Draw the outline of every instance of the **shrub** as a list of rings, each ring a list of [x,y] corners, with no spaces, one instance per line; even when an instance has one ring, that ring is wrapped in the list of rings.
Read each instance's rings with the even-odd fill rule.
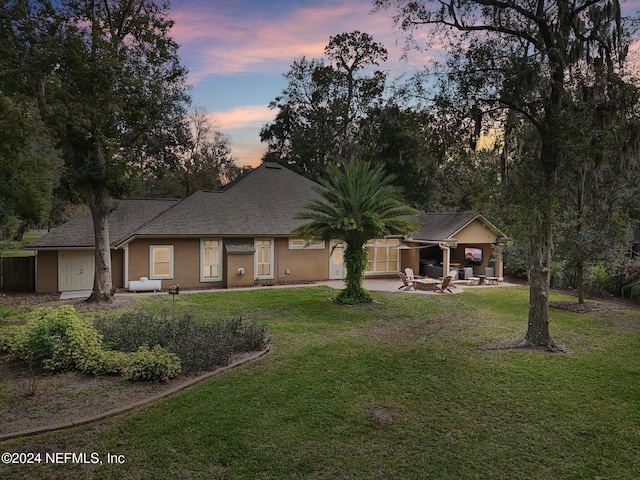
[[[161,382],[165,382],[178,375],[181,371],[181,363],[179,357],[175,354],[169,352],[158,345],[151,349],[147,346],[141,346],[137,351],[130,354],[128,363],[124,369],[124,373],[129,379],[134,381],[143,380]]]
[[[504,247],[502,254],[504,265],[504,274],[512,277],[525,279],[528,278],[530,255],[527,242],[518,242],[514,241]]]
[[[121,373],[122,367],[126,359],[122,352],[110,352],[103,349],[101,336],[89,320],[80,317],[72,306],[63,306],[59,308],[44,307],[34,310],[27,319],[27,324],[14,330],[10,340],[3,340],[9,350],[19,359],[28,361],[42,367],[43,371],[60,372],[74,369],[91,374]]]
[[[56,372],[79,368],[86,359],[99,356],[102,349],[101,337],[89,320],[81,318],[72,306],[63,306],[56,309],[49,307],[45,307],[34,310],[28,317],[27,324],[18,335],[13,346],[13,353],[20,359],[31,361],[41,364],[44,370]]]
[[[187,314],[169,322],[171,326],[168,330],[170,334],[163,344],[168,350],[177,354],[180,358],[186,371],[206,370],[216,366],[228,364],[230,357],[233,352],[233,335],[226,322],[218,321],[206,324],[196,321]]]
[[[550,273],[550,286],[553,288],[563,289],[568,287],[568,281],[565,268],[565,262],[562,261],[552,262]]]
[[[255,322],[245,322],[241,314],[232,320],[231,321],[234,327],[235,336],[234,337],[235,340],[233,350],[235,352],[246,352],[255,351],[263,349],[268,341],[267,334],[267,326],[264,324],[258,324]]]
[[[112,350],[106,350],[102,349],[94,355],[84,357],[78,366],[79,370],[85,373],[93,375],[110,375],[108,374],[118,375],[123,374],[125,368],[129,361],[128,353]]]
[[[16,351],[20,342],[20,337],[23,327],[16,325],[9,325],[0,327],[0,354],[12,353]]]
[[[141,345],[153,346],[158,344],[162,344],[169,334],[168,330],[169,326],[169,321],[167,311],[163,310],[157,314],[150,313],[139,310],[133,310],[122,314],[119,318],[107,317],[97,318],[94,323],[96,327],[103,336],[103,341],[109,346],[118,350],[129,352],[135,352]]]
[[[135,351],[138,347],[158,345],[179,356],[184,371],[206,370],[218,366],[228,364],[231,354],[235,352],[259,350],[266,344],[266,326],[245,321],[241,315],[229,320],[218,320],[207,323],[199,322],[188,313],[171,319],[165,311],[157,313],[138,310],[123,315],[117,318],[104,318],[96,321],[96,326],[102,334],[105,342],[120,350]]]
[[[609,272],[608,272],[604,263],[600,263],[590,268],[586,271],[585,280],[585,286],[588,292],[592,295],[602,297],[610,289],[612,278]]]

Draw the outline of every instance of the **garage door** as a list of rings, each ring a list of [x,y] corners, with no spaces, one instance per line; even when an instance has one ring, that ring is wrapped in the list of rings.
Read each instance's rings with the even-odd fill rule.
[[[58,283],[60,291],[92,290],[93,286],[95,264],[94,251],[80,250],[82,251],[59,251],[58,262]]]

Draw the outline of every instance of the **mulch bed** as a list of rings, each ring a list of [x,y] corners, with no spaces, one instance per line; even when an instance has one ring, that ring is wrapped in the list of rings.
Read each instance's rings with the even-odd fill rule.
[[[576,301],[554,301],[549,303],[550,307],[564,310],[576,313],[587,313],[611,310],[620,308],[620,306],[615,304],[610,303],[589,301],[581,304]]]

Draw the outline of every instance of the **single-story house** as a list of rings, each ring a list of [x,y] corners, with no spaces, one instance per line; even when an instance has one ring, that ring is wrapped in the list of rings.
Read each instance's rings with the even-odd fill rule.
[[[276,284],[344,278],[343,251],[338,241],[325,242],[293,237],[290,232],[304,221],[295,219],[295,214],[319,196],[316,183],[276,163],[265,163],[218,191],[199,191],[184,200],[162,199],[121,200],[108,220],[112,255],[112,279],[115,288],[129,289],[131,282],[144,278],[159,280],[163,289],[176,284],[183,288],[241,287],[265,284]],[[394,237],[374,240],[367,246],[370,258],[368,275],[393,275],[407,267],[419,269],[424,260],[438,261],[431,248],[443,252],[440,262],[446,272],[453,263],[464,263],[462,244],[469,244],[482,249],[483,254],[480,265],[487,265],[492,249],[503,235],[479,214],[455,214],[457,228],[430,230],[428,225],[435,217],[424,214],[417,217],[424,225],[423,229],[406,239]],[[93,285],[94,263],[94,241],[91,215],[86,213],[62,225],[29,245],[36,253],[36,292],[90,290]]]

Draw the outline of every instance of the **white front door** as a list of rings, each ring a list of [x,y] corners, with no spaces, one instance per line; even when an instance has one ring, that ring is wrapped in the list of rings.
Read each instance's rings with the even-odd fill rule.
[[[344,279],[345,275],[344,256],[344,244],[336,240],[332,240],[330,244],[332,251],[329,262],[329,279]]]
[[[69,291],[90,290],[93,288],[95,264],[95,259],[93,250],[86,250],[64,251],[60,250],[58,256],[58,283],[60,291]]]

